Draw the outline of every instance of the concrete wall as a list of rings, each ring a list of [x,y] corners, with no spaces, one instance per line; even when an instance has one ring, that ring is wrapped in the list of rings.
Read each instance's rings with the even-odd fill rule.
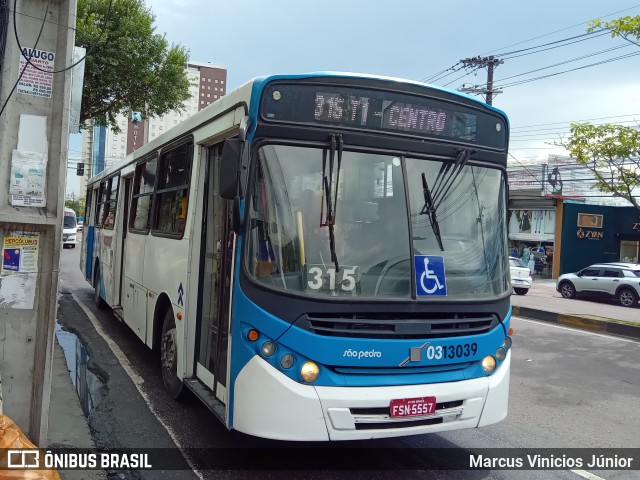
[[[8,274],[4,272],[0,278],[0,373],[2,377],[4,411],[36,444],[46,438],[51,380],[51,363],[53,351],[53,329],[56,315],[58,271],[64,198],[69,120],[71,73],[67,71],[53,75],[52,93],[50,98],[36,96],[14,92],[0,120],[0,240],[14,232],[39,233],[37,272],[28,274]],[[17,148],[21,113],[44,117],[45,142],[48,152],[46,207],[12,207],[8,196],[12,151]],[[59,70],[71,64],[74,39],[76,0],[17,0],[17,25],[22,47],[34,48],[48,4],[46,21],[36,48],[55,53],[55,69]],[[11,18],[3,67],[0,91],[0,105],[4,104],[20,73],[20,52],[13,35],[13,18]],[[25,129],[22,133],[28,137],[37,133]]]

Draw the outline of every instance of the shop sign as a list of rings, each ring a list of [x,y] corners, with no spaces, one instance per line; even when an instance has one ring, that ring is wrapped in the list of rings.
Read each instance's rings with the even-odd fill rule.
[[[603,239],[604,235],[604,232],[600,231],[588,230],[582,229],[584,228],[579,228],[577,231],[577,237],[581,239],[585,238],[588,239],[595,240],[599,240]]]
[[[578,213],[578,217],[577,226],[579,227],[596,228],[600,229],[603,228],[603,214],[594,214]]]

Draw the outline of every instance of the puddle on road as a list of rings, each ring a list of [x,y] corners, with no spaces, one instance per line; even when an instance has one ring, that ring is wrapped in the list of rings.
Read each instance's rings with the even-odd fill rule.
[[[64,329],[65,328],[56,321],[55,331],[56,337],[65,355],[66,363],[72,382],[80,401],[81,406],[85,415],[88,416],[101,399],[100,391],[104,385],[100,378],[90,371],[87,367],[90,358],[85,347],[78,337],[73,333]]]

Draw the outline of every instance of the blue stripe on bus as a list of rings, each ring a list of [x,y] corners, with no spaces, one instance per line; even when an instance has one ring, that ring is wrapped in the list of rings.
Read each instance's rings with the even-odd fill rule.
[[[94,248],[95,226],[83,226],[83,241],[85,244],[85,277],[88,281],[92,282],[93,276]],[[84,235],[86,230],[86,236]]]

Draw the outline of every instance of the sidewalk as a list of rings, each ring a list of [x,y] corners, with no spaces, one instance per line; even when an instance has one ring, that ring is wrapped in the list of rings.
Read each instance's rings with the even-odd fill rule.
[[[50,402],[47,446],[58,448],[96,448],[76,392],[70,376],[63,351],[56,338],[54,348],[52,382],[52,386]],[[59,470],[58,472],[62,480],[101,480],[106,478],[105,471],[77,470]]]
[[[565,299],[555,289],[556,280],[534,279],[533,286],[525,296],[515,294],[511,297],[514,315],[555,323],[578,328],[640,339],[640,308],[626,308],[618,305],[615,299],[611,301],[591,298],[585,299]]]

